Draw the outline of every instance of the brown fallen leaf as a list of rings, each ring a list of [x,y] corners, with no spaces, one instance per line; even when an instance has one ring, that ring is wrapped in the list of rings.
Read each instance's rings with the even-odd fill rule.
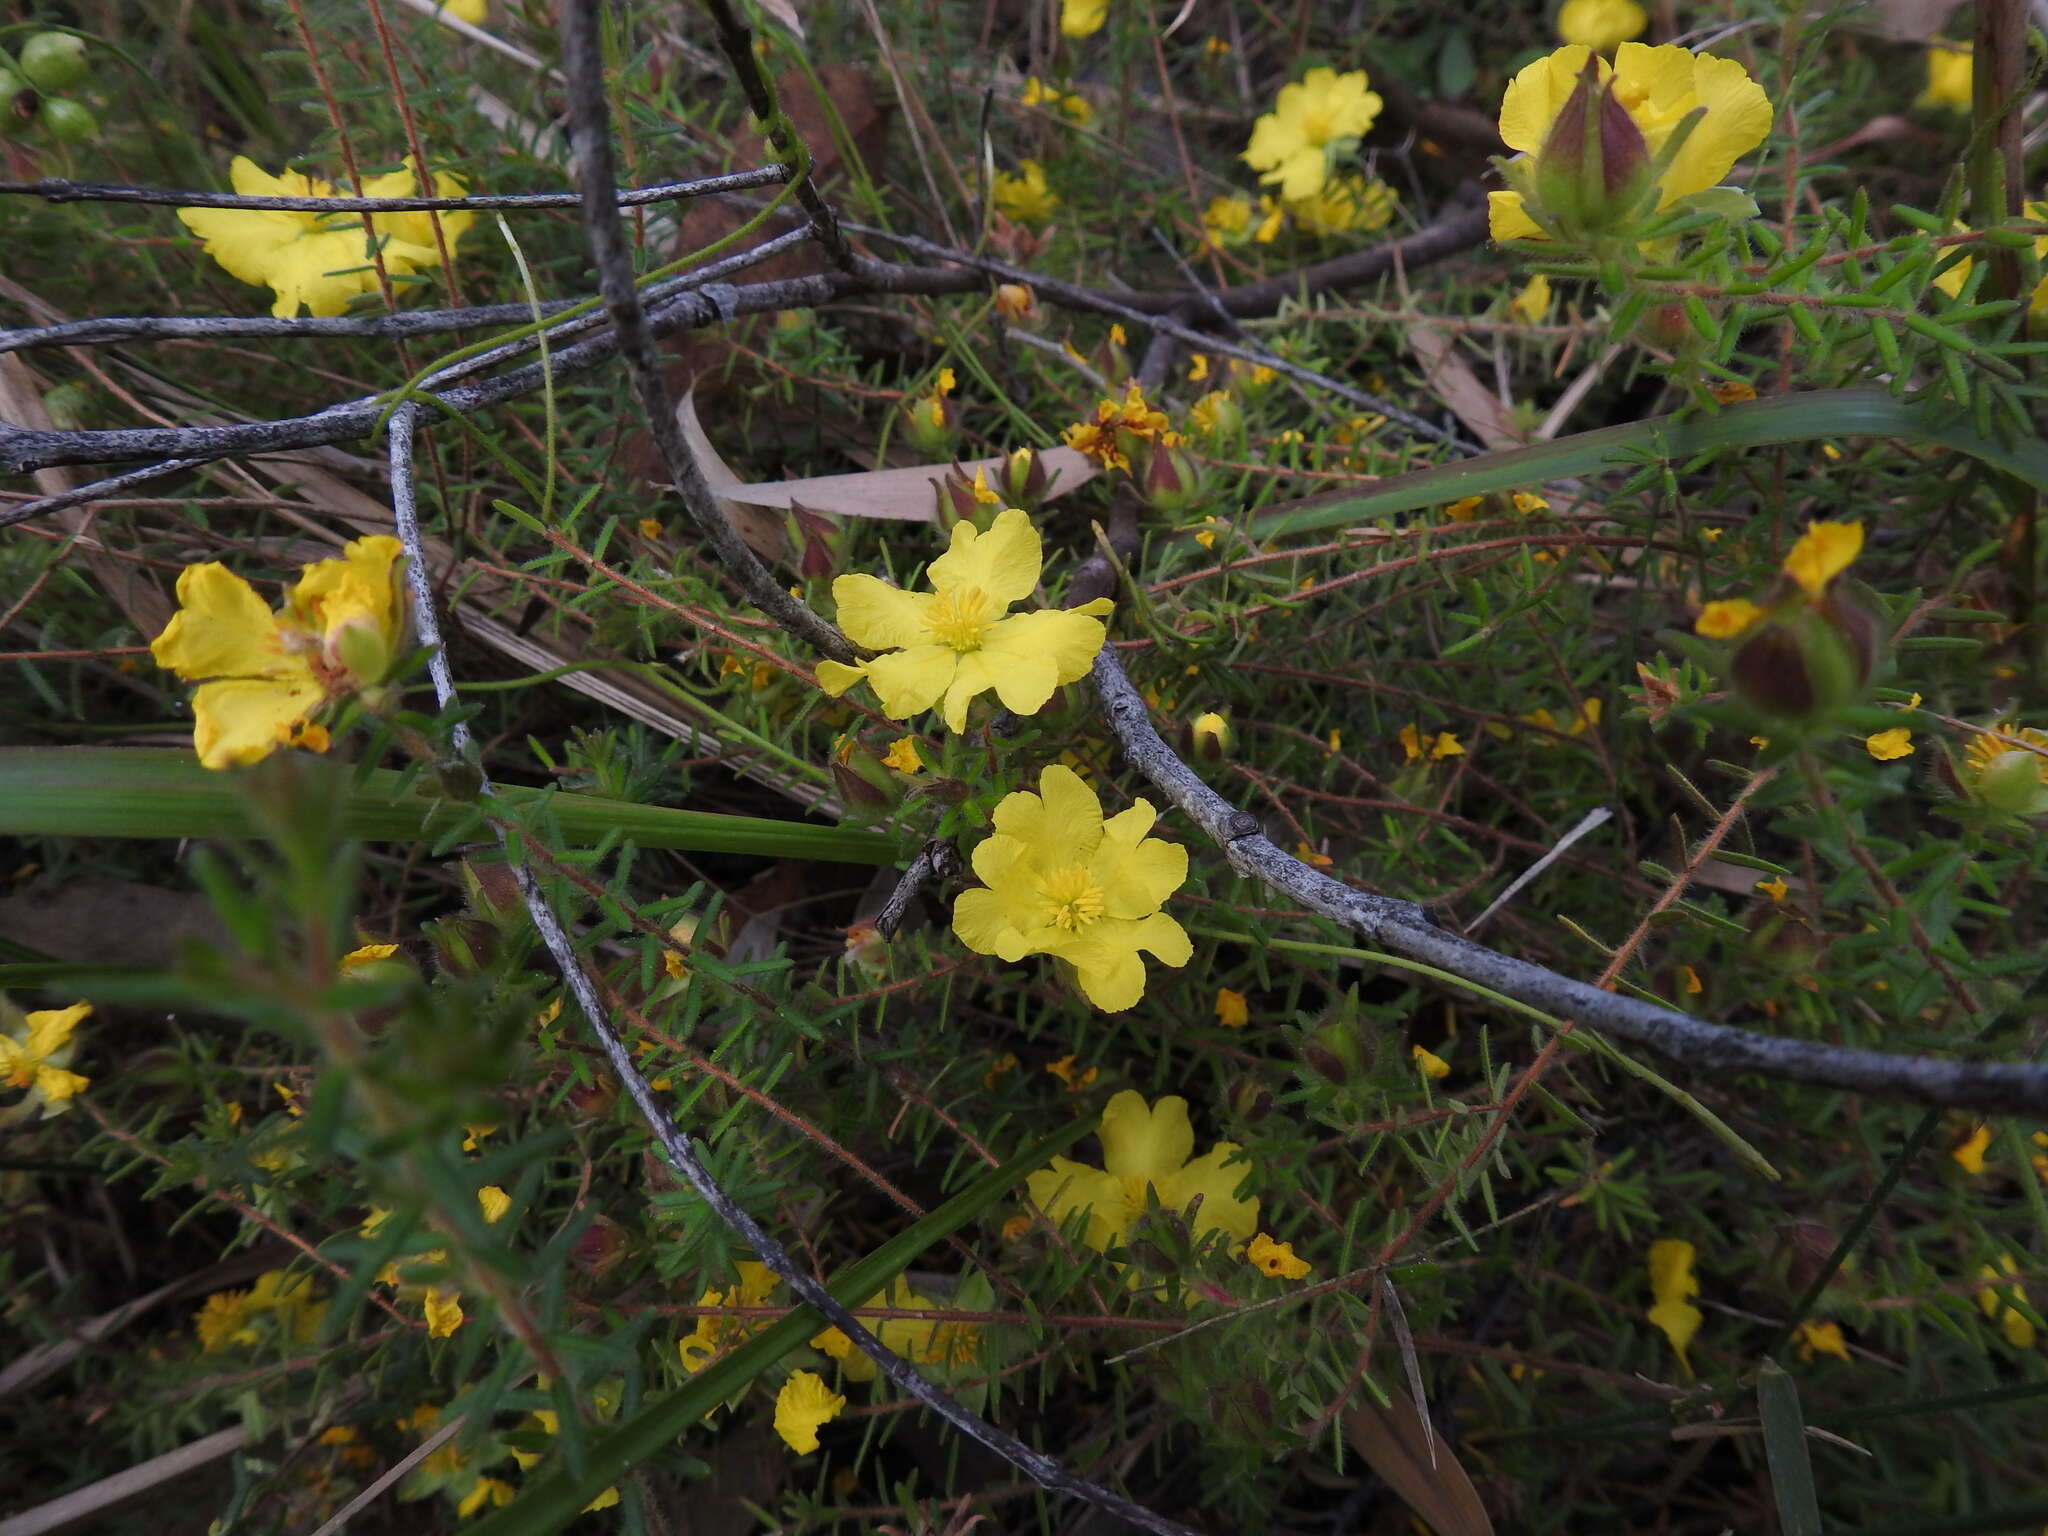
[[[1425,384],[1487,448],[1496,450],[1521,446],[1524,441],[1505,405],[1480,380],[1456,350],[1454,337],[1448,331],[1427,322],[1416,322],[1406,327],[1406,340],[1422,366]]]
[[[1367,1464],[1437,1536],[1493,1536],[1494,1528],[1471,1480],[1447,1445],[1436,1438],[1432,1466],[1430,1437],[1413,1402],[1396,1392],[1388,1408],[1369,1401],[1346,1411],[1342,1417],[1347,1440]]]

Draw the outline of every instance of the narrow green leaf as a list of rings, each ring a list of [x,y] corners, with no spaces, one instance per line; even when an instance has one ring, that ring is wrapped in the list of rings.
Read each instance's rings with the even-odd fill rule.
[[[673,1392],[592,1443],[580,1478],[555,1469],[530,1483],[516,1502],[467,1528],[472,1536],[546,1536],[567,1524],[589,1502],[638,1463],[659,1452],[820,1329],[824,1318],[810,1307],[799,1307],[746,1341]],[[931,1246],[995,1205],[1014,1185],[1094,1130],[1099,1116],[1089,1115],[1051,1135],[982,1177],[845,1271],[828,1286],[832,1295],[848,1308],[862,1305]]]
[[[188,752],[169,749],[0,747],[0,835],[156,838],[216,837],[237,839],[258,837],[237,772],[207,770]],[[593,842],[613,833],[647,847],[886,865],[902,855],[894,841],[869,831],[640,805],[550,790],[500,785],[497,794],[512,809],[521,810],[546,797],[548,813],[570,839]],[[376,770],[349,797],[342,821],[345,836],[370,840],[429,840],[474,819],[475,808],[414,793],[393,770]]]
[[[1823,1530],[1796,1383],[1783,1368],[1767,1358],[1759,1371],[1757,1388],[1763,1435],[1782,1536],[1822,1536]]]

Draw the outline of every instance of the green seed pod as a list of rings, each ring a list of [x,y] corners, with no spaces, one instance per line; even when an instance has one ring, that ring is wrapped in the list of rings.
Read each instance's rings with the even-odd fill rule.
[[[19,57],[21,72],[38,89],[45,92],[57,92],[73,88],[85,82],[91,72],[84,39],[66,33],[44,32],[31,37],[22,47]]]
[[[42,100],[38,119],[42,128],[54,138],[65,143],[84,143],[98,137],[99,125],[91,111],[79,103],[61,97],[47,97]]]

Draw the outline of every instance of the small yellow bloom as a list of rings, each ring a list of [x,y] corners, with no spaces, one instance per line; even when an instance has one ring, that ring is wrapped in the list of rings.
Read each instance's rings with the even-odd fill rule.
[[[1864,743],[1870,756],[1880,761],[1893,761],[1910,755],[1916,750],[1911,741],[1911,731],[1905,727],[1895,727],[1869,735]]]
[[[1846,1362],[1851,1361],[1839,1323],[1830,1321],[1820,1322],[1808,1321],[1800,1324],[1797,1334],[1796,1350],[1801,1361],[1811,1361],[1816,1354],[1832,1355]]]
[[[1076,1055],[1070,1054],[1049,1064],[1045,1070],[1061,1081],[1068,1093],[1077,1093],[1092,1085],[1099,1078],[1099,1067],[1091,1066],[1084,1069],[1077,1066]]]
[[[1979,1305],[1985,1316],[1997,1319],[2008,1343],[2017,1349],[2032,1349],[2037,1339],[2035,1324],[2008,1302],[2026,1302],[2027,1294],[2023,1285],[2005,1278],[2019,1274],[2019,1266],[2011,1253],[2003,1253],[1997,1266],[1985,1265],[1979,1267],[1980,1278],[2004,1284],[1983,1287],[1978,1293]]]
[[[1393,190],[1381,181],[1353,173],[1327,179],[1314,194],[1285,202],[1286,211],[1305,234],[1321,237],[1384,228],[1397,210],[1397,197]]]
[[[512,1202],[510,1196],[498,1185],[484,1185],[478,1191],[477,1198],[481,1212],[487,1224],[494,1224],[503,1218],[510,1209]]]
[[[398,946],[394,943],[362,945],[342,957],[338,965],[339,970],[345,973],[363,966],[387,959],[397,952]]]
[[[1035,76],[1027,78],[1021,100],[1022,104],[1028,106],[1044,106],[1058,111],[1078,126],[1086,126],[1094,116],[1093,108],[1085,99],[1077,94],[1062,92],[1055,87],[1047,86]]]
[[[24,1099],[0,1113],[0,1126],[26,1115],[32,1105],[40,1105],[43,1117],[65,1112],[75,1096],[89,1085],[90,1079],[67,1069],[76,1047],[73,1037],[76,1026],[93,1012],[91,1004],[80,1002],[66,1009],[29,1012],[0,1037],[0,1087],[28,1092]]]
[[[1214,1010],[1219,1026],[1239,1030],[1249,1024],[1248,1000],[1243,994],[1227,988],[1219,988],[1215,996]]]
[[[1725,381],[1713,386],[1710,392],[1717,402],[1726,405],[1750,402],[1758,398],[1754,386],[1744,381]],[[1710,537],[1718,538],[1722,529],[1707,530]]]
[[[1704,605],[1695,622],[1695,631],[1705,637],[1719,639],[1733,638],[1746,632],[1764,617],[1764,609],[1749,600],[1737,598],[1712,601]]]
[[[251,1325],[247,1291],[222,1291],[208,1296],[194,1318],[194,1329],[203,1353],[215,1353],[231,1345],[257,1344],[262,1335]]]
[[[907,736],[896,740],[882,757],[882,761],[885,766],[902,773],[913,774],[922,771],[925,766],[919,753],[915,739]]]
[[[475,1124],[465,1123],[464,1128],[465,1134],[462,1144],[462,1151],[471,1152],[476,1150],[482,1141],[494,1134],[498,1127],[494,1125],[477,1123]]]
[[[1305,1277],[1312,1272],[1312,1266],[1295,1255],[1290,1243],[1276,1241],[1263,1232],[1259,1232],[1252,1239],[1245,1253],[1245,1260],[1270,1277],[1297,1280]]]
[[[517,1491],[512,1485],[498,1478],[485,1475],[478,1477],[476,1484],[458,1503],[458,1517],[467,1518],[477,1513],[486,1506],[503,1507],[511,1503]]]
[[[341,557],[308,564],[282,610],[272,614],[245,580],[213,562],[185,567],[176,586],[181,607],[150,647],[157,664],[200,686],[194,695],[194,745],[203,765],[214,770],[249,764],[294,741],[313,713],[332,701],[379,682],[399,653],[405,626],[398,593],[398,563],[403,549],[396,539],[379,535],[354,540]]]
[[[1000,801],[993,815],[994,832],[973,849],[972,866],[986,888],[964,891],[955,902],[953,931],[969,949],[1014,963],[1032,954],[1049,954],[1071,963],[1087,1001],[1107,1013],[1138,1003],[1146,985],[1142,951],[1175,968],[1192,957],[1192,943],[1178,923],[1159,909],[1187,877],[1186,849],[1149,836],[1157,816],[1145,799],[1106,819],[1094,791],[1069,768],[1053,763],[1041,773],[1039,794],[1019,790]]]
[[[820,661],[816,673],[822,689],[835,698],[864,677],[872,684],[886,716],[900,721],[938,704],[949,730],[964,732],[968,705],[979,694],[993,690],[1006,708],[1019,715],[1037,714],[1058,687],[1086,676],[1106,636],[1100,618],[1113,604],[1103,597],[1069,610],[1042,609],[1010,615],[1010,606],[1029,597],[1038,584],[1042,561],[1040,538],[1027,513],[1011,507],[998,515],[985,535],[964,521],[954,525],[949,550],[926,568],[932,594],[906,592],[865,574],[837,577],[832,585],[841,626],[856,643],[888,652],[856,666]]]
[[[1450,1074],[1451,1068],[1446,1061],[1420,1044],[1413,1044],[1411,1048],[1411,1056],[1423,1076],[1433,1081],[1445,1079]]]
[[[1610,52],[1620,44],[1640,37],[1647,25],[1647,12],[1634,0],[1565,0],[1556,20],[1561,42],[1585,46],[1601,53]]]
[[[1550,510],[1550,504],[1547,499],[1535,493],[1519,491],[1512,494],[1511,502],[1513,510],[1520,515],[1527,516]]]
[[[1858,557],[1864,541],[1864,529],[1861,521],[1811,523],[1786,556],[1783,569],[1812,600],[1819,601],[1831,581]]]
[[[1547,275],[1537,274],[1531,278],[1509,303],[1508,312],[1511,318],[1533,325],[1542,323],[1547,317],[1553,302],[1551,285]]]
[[[1484,497],[1475,495],[1458,499],[1447,505],[1443,510],[1443,515],[1447,521],[1454,522],[1472,520],[1479,515],[1484,501]]]
[[[1297,859],[1316,868],[1328,868],[1333,866],[1334,858],[1314,849],[1308,842],[1297,842],[1295,853]]]
[[[1273,111],[1257,119],[1250,142],[1240,159],[1261,173],[1261,184],[1278,185],[1282,199],[1295,203],[1321,193],[1333,159],[1369,130],[1382,109],[1382,99],[1368,89],[1368,78],[1363,70],[1339,74],[1328,68],[1310,69],[1301,81],[1281,88]]]
[[[992,193],[997,210],[1008,218],[1027,225],[1042,226],[1050,221],[1059,201],[1057,195],[1050,190],[1043,167],[1035,159],[1020,160],[1016,173],[998,171],[993,178]]]
[[[1703,1313],[1688,1300],[1701,1292],[1692,1270],[1697,1253],[1693,1244],[1682,1240],[1660,1239],[1650,1245],[1648,1262],[1653,1303],[1647,1314],[1649,1320],[1667,1336],[1687,1376],[1693,1375],[1686,1352],[1703,1319]]]
[[[777,1395],[774,1424],[777,1434],[798,1454],[810,1454],[819,1448],[818,1429],[838,1415],[845,1405],[845,1397],[830,1390],[820,1376],[810,1371],[795,1371]]]
[[[646,517],[639,520],[638,531],[643,538],[651,541],[660,539],[665,533],[664,525],[658,518]]]
[[[1970,1175],[1982,1175],[1985,1169],[1985,1155],[1993,1136],[1988,1124],[1978,1124],[1967,1139],[1953,1149],[1950,1154],[1953,1160]]]
[[[488,9],[488,0],[446,0],[441,9],[447,14],[474,25],[480,25],[485,19]]]
[[[765,1326],[765,1320],[708,1313],[697,1318],[694,1333],[679,1340],[678,1348],[681,1365],[692,1376],[711,1362],[725,1347],[736,1343]],[[701,1307],[763,1307],[778,1281],[774,1273],[758,1261],[744,1260],[737,1262],[738,1283],[729,1288],[707,1287],[697,1304]]]
[[[1105,23],[1109,0],[1061,0],[1060,32],[1065,37],[1073,39],[1085,38],[1100,30]]]
[[[1769,881],[1757,881],[1754,888],[1766,894],[1774,903],[1783,901],[1789,890],[1789,886],[1781,877],[1773,876]]]
[[[1409,723],[1397,734],[1407,762],[1421,761],[1426,757],[1432,762],[1464,754],[1465,749],[1453,734],[1440,731],[1431,738],[1426,738],[1414,723]]]
[[[429,1286],[423,1298],[423,1310],[430,1338],[449,1337],[463,1325],[465,1317],[460,1301],[459,1291],[453,1287]]]
[[[1971,44],[1937,41],[1930,44],[1926,54],[1926,86],[1913,105],[1924,108],[1937,107],[1968,114],[1973,108],[1973,49]]]
[[[1340,729],[1332,728],[1327,734],[1325,741],[1326,752],[1332,755],[1341,753],[1343,744],[1342,735]]]
[[[1007,1219],[1000,1230],[1000,1235],[1006,1240],[1014,1241],[1020,1239],[1030,1230],[1032,1223],[1028,1215],[1020,1212]]]
[[[1200,1197],[1192,1223],[1198,1240],[1213,1232],[1225,1232],[1234,1246],[1249,1242],[1257,1228],[1258,1198],[1240,1199],[1236,1193],[1245,1172],[1244,1164],[1233,1162],[1240,1149],[1233,1143],[1218,1143],[1203,1157],[1189,1161],[1195,1139],[1184,1098],[1167,1096],[1150,1105],[1135,1091],[1125,1090],[1114,1095],[1104,1110],[1099,1133],[1104,1153],[1102,1169],[1056,1156],[1048,1167],[1028,1176],[1030,1198],[1057,1224],[1080,1212],[1088,1213],[1084,1241],[1099,1252],[1123,1243],[1146,1211],[1148,1190],[1166,1212],[1182,1212]]]
[[[275,290],[274,317],[296,317],[302,305],[315,317],[342,315],[354,298],[380,289],[370,244],[375,239],[384,270],[394,278],[440,268],[440,255],[432,226],[437,218],[450,255],[476,215],[471,211],[401,212],[368,216],[374,234],[366,234],[364,214],[242,209],[181,208],[176,215],[203,242],[204,248],[229,274],[242,282]],[[237,195],[327,199],[341,194],[329,183],[294,171],[271,177],[246,156],[234,157],[230,179]],[[416,162],[408,156],[401,170],[363,182],[363,195],[376,199],[420,195]],[[465,189],[459,178],[443,172],[432,178],[433,196],[460,196]]]

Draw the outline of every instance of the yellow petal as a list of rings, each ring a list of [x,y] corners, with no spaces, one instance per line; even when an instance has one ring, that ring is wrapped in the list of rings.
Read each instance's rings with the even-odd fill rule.
[[[1041,540],[1027,513],[1013,507],[997,515],[986,534],[978,534],[970,522],[956,523],[948,552],[932,562],[927,573],[931,584],[938,593],[971,586],[1004,607],[1028,597],[1037,586],[1042,566]]]
[[[983,651],[973,651],[958,656],[939,711],[949,730],[956,734],[965,733],[968,708],[974,698],[999,686],[998,671]],[[1013,675],[1011,686],[1012,695],[1022,701],[1037,699],[1030,712],[1045,700],[1037,695],[1031,674]],[[1050,697],[1049,669],[1041,674],[1046,684],[1045,697]]]
[[[956,897],[952,925],[954,933],[968,949],[978,954],[993,955],[1013,963],[1023,959],[1031,950],[1016,915],[994,890],[968,889]]]
[[[831,697],[839,697],[867,676],[866,664],[848,665],[825,659],[817,664],[816,675],[821,689]]]
[[[1087,866],[1104,897],[1106,917],[1138,919],[1157,912],[1166,899],[1187,880],[1188,856],[1185,847],[1156,838],[1128,838],[1124,835],[1135,823],[1131,819],[1138,806],[1105,823],[1105,836]],[[1140,818],[1145,826],[1151,825],[1151,806],[1144,805]]]
[[[477,1197],[481,1212],[487,1224],[494,1224],[503,1218],[510,1209],[512,1202],[506,1191],[495,1185],[485,1185],[478,1190]]]
[[[1583,46],[1565,46],[1526,66],[1513,77],[1504,94],[1499,122],[1501,138],[1510,148],[1530,155],[1540,151],[1557,116],[1576,85],[1592,51]],[[1601,79],[1605,79],[1610,71],[1603,60],[1599,66]]]
[[[1019,713],[1031,713],[1044,704],[1044,698],[1027,710],[1011,703],[1002,674],[1029,660],[1040,659],[1050,663],[1049,676],[1053,685],[1062,685],[1086,678],[1107,637],[1102,621],[1070,611],[1043,609],[1012,615],[993,624],[982,636],[982,651],[998,674],[998,692],[1007,707]]]
[[[1765,90],[1734,60],[1694,54],[1691,58],[1692,84],[1697,104],[1706,108],[1706,113],[1678,151],[1660,181],[1660,206],[1667,206],[1678,198],[1722,183],[1737,160],[1757,147],[1769,134],[1775,115]],[[1663,141],[1651,138],[1650,147],[1654,154]],[[1617,51],[1617,72],[1622,67]],[[1624,43],[1623,48],[1641,47]]]
[[[195,716],[194,748],[203,766],[216,770],[256,763],[287,742],[295,730],[322,701],[323,693],[308,669],[300,678],[276,681],[241,680],[204,683],[192,696]]]
[[[36,1011],[26,1014],[24,1043],[28,1054],[34,1061],[41,1061],[55,1055],[69,1043],[78,1023],[91,1014],[94,1008],[89,1003],[81,1002],[65,1009]]]
[[[1822,521],[1811,523],[1784,560],[1784,570],[1813,600],[1821,597],[1828,583],[1858,557],[1864,540],[1864,528],[1860,521]]]
[[[928,643],[932,638],[926,623],[926,613],[933,600],[930,595],[904,591],[865,574],[836,577],[832,588],[841,628],[860,646],[883,649],[906,648]]]
[[[1141,1094],[1125,1089],[1112,1097],[1103,1112],[1099,1134],[1104,1150],[1104,1169],[1114,1177],[1146,1179],[1158,1184],[1179,1170],[1192,1152],[1194,1136],[1184,1097],[1166,1095],[1149,1107]]]
[[[1543,230],[1526,212],[1521,194],[1513,191],[1496,190],[1488,192],[1489,236],[1495,243],[1515,239],[1545,239]],[[1478,498],[1467,498],[1466,501],[1476,504]],[[1464,501],[1452,505],[1463,506]]]
[[[1161,1188],[1161,1204],[1183,1211],[1199,1194],[1202,1202],[1193,1222],[1198,1236],[1220,1229],[1241,1243],[1250,1240],[1257,1227],[1259,1204],[1257,1197],[1239,1199],[1235,1193],[1251,1169],[1234,1143],[1217,1143],[1206,1155],[1189,1163],[1166,1181],[1169,1188]]]
[[[186,566],[176,583],[180,608],[150,648],[156,663],[191,682],[210,679],[282,676],[305,670],[303,661],[286,656],[276,618],[246,581],[216,562]]]
[[[458,1291],[452,1287],[446,1288],[436,1286],[427,1288],[423,1301],[423,1308],[430,1338],[448,1337],[460,1328],[465,1320]]]
[[[1893,761],[1910,755],[1916,750],[1911,742],[1911,731],[1904,727],[1896,727],[1869,735],[1865,740],[1866,751],[1877,761]]]
[[[798,1454],[809,1454],[819,1449],[818,1428],[838,1416],[847,1401],[842,1395],[832,1392],[817,1373],[798,1370],[791,1375],[777,1395],[774,1426],[778,1435]]]
[[[929,708],[946,694],[959,669],[961,656],[950,647],[936,644],[923,644],[874,658],[865,664],[866,675],[873,687],[884,714],[893,719],[906,719]]]
[[[1764,616],[1764,609],[1746,599],[1716,600],[1705,604],[1695,622],[1695,629],[1698,634],[1711,638],[1732,638],[1746,632]]]

